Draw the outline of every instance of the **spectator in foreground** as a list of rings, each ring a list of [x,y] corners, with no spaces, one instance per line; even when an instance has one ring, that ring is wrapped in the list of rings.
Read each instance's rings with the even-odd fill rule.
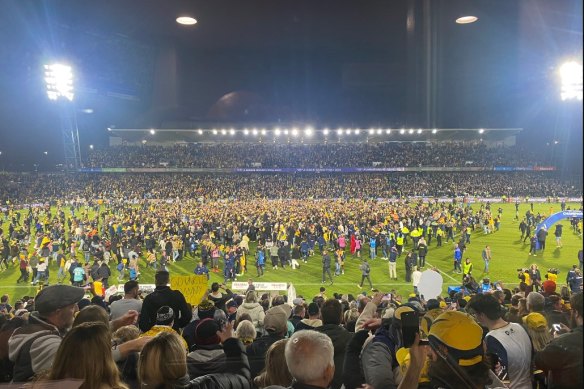
[[[292,377],[289,372],[286,364],[285,353],[285,347],[288,339],[282,339],[272,344],[268,350],[266,357],[266,365],[264,369],[254,380],[254,384],[261,389],[273,385],[280,385],[286,387],[292,383]]]
[[[227,359],[229,373],[215,374],[209,374],[191,380],[187,373],[186,354],[179,337],[176,333],[166,332],[160,333],[145,346],[140,355],[138,371],[142,387],[161,389],[203,389],[207,388],[226,389],[247,389],[251,387],[250,382],[249,364],[242,344],[233,335],[233,326],[229,322],[222,331],[217,331],[217,336],[221,339]]]
[[[24,382],[30,380],[34,375],[50,368],[52,364],[62,339],[73,324],[75,314],[78,310],[77,302],[83,298],[85,291],[81,288],[65,285],[53,285],[42,289],[35,299],[35,311],[29,317],[28,324],[14,331],[8,342],[9,358],[15,364],[13,382]]]
[[[79,389],[98,389],[102,388],[115,389],[124,389],[128,387],[122,383],[118,369],[112,357],[111,348],[111,338],[109,326],[100,322],[89,322],[80,324],[71,330],[63,339],[55,356],[51,369],[45,379],[51,381],[69,379],[75,379],[84,380]]]
[[[156,324],[157,312],[162,306],[168,306],[173,309],[174,317],[173,328],[177,331],[186,326],[191,321],[192,315],[192,311],[186,301],[184,296],[180,291],[170,289],[169,285],[169,273],[166,271],[158,271],[155,275],[155,290],[145,298],[142,305],[142,309],[139,321],[139,327],[143,332],[147,332]]]
[[[118,300],[114,302],[110,305],[110,319],[113,320],[119,318],[125,314],[130,310],[134,310],[140,313],[141,311],[143,302],[139,298],[139,285],[137,281],[129,281],[124,284],[124,295],[123,299]]]
[[[556,335],[557,337],[550,342],[543,350],[535,355],[535,364],[537,368],[544,370],[547,374],[549,389],[560,388],[584,388],[583,372],[583,294],[579,293],[572,296],[571,301],[571,320],[572,328],[570,332],[564,332],[570,330],[562,324],[561,325],[564,333]]]
[[[489,294],[477,294],[470,301],[467,308],[476,316],[477,321],[489,330],[485,338],[487,354],[490,354],[492,360],[496,358],[501,366],[500,372],[497,374],[501,378],[508,377],[510,388],[526,388],[531,387],[531,371],[530,364],[525,362],[532,360],[532,348],[531,341],[525,329],[519,324],[506,322],[503,318],[503,312],[497,299]]]
[[[410,363],[398,389],[417,388],[419,379],[426,361],[427,352],[430,359],[428,370],[428,376],[432,387],[454,388],[501,388],[505,387],[490,370],[489,365],[486,360],[482,341],[483,329],[467,314],[456,311],[447,311],[436,318],[429,331],[430,351],[424,346],[419,346],[419,336],[417,335],[414,343],[410,349]],[[531,388],[531,384],[521,388]],[[464,334],[464,336],[457,336],[452,334]]]
[[[322,388],[328,388],[332,381],[335,372],[334,357],[334,347],[329,337],[315,331],[301,331],[293,334],[286,344],[285,350],[286,364],[290,373],[294,380],[290,388],[294,389],[309,388],[313,389]]]

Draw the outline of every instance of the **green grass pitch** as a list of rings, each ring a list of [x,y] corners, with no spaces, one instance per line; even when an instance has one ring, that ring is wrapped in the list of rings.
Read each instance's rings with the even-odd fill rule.
[[[554,227],[550,228],[545,253],[539,252],[537,257],[529,256],[529,244],[520,242],[519,221],[514,220],[515,211],[513,203],[491,204],[491,209],[496,211],[500,204],[503,209],[503,217],[500,230],[486,236],[478,229],[474,231],[463,257],[470,257],[474,265],[473,275],[479,282],[483,277],[483,263],[481,257],[482,249],[488,244],[493,252],[489,276],[491,281],[502,281],[506,287],[515,287],[518,283],[516,269],[534,263],[539,266],[543,277],[549,267],[559,268],[559,286],[564,284],[567,271],[574,264],[578,264],[577,253],[582,247],[582,237],[573,232],[567,219],[560,222],[564,225],[563,248],[557,248],[553,233]],[[272,270],[268,260],[264,277],[257,278],[253,257],[255,250],[255,243],[250,244],[251,254],[248,258],[248,272],[237,281],[244,281],[250,278],[256,281],[293,283],[296,288],[297,294],[310,297],[318,293],[321,283],[321,257],[318,252],[310,258],[308,264],[301,263],[300,269],[293,270],[289,268]],[[405,297],[414,290],[412,285],[405,282],[404,259],[403,255],[397,260],[398,281],[389,281],[388,270],[388,262],[379,258],[371,261],[371,277],[374,287],[384,292],[389,292],[392,288]],[[445,243],[438,249],[433,238],[427,257],[427,268],[434,265],[441,271],[444,280],[443,289],[444,294],[450,285],[460,285],[461,275],[452,273],[453,242]],[[359,268],[360,260],[348,254],[345,264],[345,274],[334,278],[334,285],[324,284],[330,297],[334,292],[358,294],[361,290],[356,286],[361,279]],[[34,295],[37,287],[15,283],[20,274],[17,266],[12,266],[7,270],[0,273],[0,294],[9,294],[12,302],[25,295]],[[198,259],[187,256],[185,260],[169,265],[170,274],[192,274]],[[534,212],[549,215],[551,209],[555,212],[560,210],[560,203],[535,203]],[[143,258],[140,262],[140,283],[153,283],[153,270],[146,267]],[[56,283],[57,265],[52,262],[50,270],[50,284]],[[117,280],[116,264],[110,262],[112,273],[110,285],[116,284]],[[223,281],[222,274],[211,273],[210,283]],[[521,203],[519,210],[520,219],[529,208],[529,204]],[[571,203],[567,205],[572,209],[579,209],[581,204]],[[368,248],[364,248],[362,256],[368,256]],[[475,210],[479,208],[479,204],[473,204]],[[369,290],[368,285],[364,285],[364,290]]]

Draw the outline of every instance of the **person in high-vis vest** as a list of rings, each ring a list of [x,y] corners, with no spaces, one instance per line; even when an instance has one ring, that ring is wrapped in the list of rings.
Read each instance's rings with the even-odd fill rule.
[[[470,278],[473,267],[473,265],[470,259],[471,258],[466,258],[466,259],[463,265],[463,278],[468,275]]]

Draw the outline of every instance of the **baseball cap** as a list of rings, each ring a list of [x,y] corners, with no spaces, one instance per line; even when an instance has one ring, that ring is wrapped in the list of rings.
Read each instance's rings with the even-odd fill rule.
[[[303,305],[304,303],[304,299],[300,298],[295,298],[293,301],[293,305]]]
[[[471,316],[465,313],[457,311],[447,311],[438,316],[433,322],[429,330],[429,339],[431,343],[436,342],[447,347],[448,351],[448,355],[453,357],[460,366],[472,366],[482,361],[484,352],[482,342],[483,330],[474,320]]]
[[[168,306],[162,306],[157,310],[156,317],[156,324],[161,325],[169,325],[174,319],[174,312],[172,308]]]
[[[237,308],[238,306],[237,302],[236,302],[232,300],[230,301],[226,304],[226,308],[233,308],[231,307]]]
[[[83,298],[85,293],[83,288],[66,285],[51,285],[43,288],[37,295],[35,299],[35,309],[40,313],[50,313],[70,305],[78,303]]]
[[[270,330],[277,333],[285,333],[287,330],[287,320],[290,314],[291,308],[288,304],[283,304],[269,309],[266,311],[264,321],[264,327],[266,330]]]
[[[541,314],[536,312],[533,312],[523,317],[523,321],[526,326],[532,329],[537,330],[535,329],[547,328],[547,321],[545,317]]]
[[[401,306],[395,310],[394,313],[394,319],[399,320],[401,320],[401,315],[405,312],[414,312],[414,310],[412,307],[406,306]]]

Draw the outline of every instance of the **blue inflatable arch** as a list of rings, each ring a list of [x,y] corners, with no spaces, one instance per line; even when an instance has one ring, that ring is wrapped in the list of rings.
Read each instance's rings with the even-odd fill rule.
[[[551,215],[542,222],[537,225],[536,229],[536,233],[545,226],[549,233],[549,231],[551,226],[559,221],[563,219],[572,218],[583,218],[583,212],[579,210],[565,210],[567,211],[562,211]],[[539,241],[537,244],[537,249],[539,249]]]

